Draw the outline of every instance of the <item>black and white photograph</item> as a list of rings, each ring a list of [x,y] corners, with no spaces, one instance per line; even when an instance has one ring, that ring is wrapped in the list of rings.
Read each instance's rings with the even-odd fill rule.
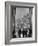
[[[36,34],[37,30],[36,32],[36,24],[35,26],[36,22],[36,17],[37,13],[36,15],[37,7],[36,8],[37,4],[32,3],[34,4],[30,3],[26,3],[18,2],[6,2],[5,5],[5,9],[6,15],[5,13],[6,17],[6,23],[5,27],[6,25],[5,37],[5,41],[6,45],[8,42],[8,44],[13,43],[22,43],[35,42],[37,41]]]
[[[34,8],[20,8],[16,7],[18,8],[12,8],[12,12],[10,13],[12,13],[11,18],[11,22],[12,26],[11,24],[11,29],[12,33],[11,31],[12,35],[12,38],[21,38],[32,37],[32,19],[31,21],[32,17],[32,9]]]

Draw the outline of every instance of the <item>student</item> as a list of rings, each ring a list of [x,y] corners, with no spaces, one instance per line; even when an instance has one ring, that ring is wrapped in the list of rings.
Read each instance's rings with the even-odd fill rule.
[[[16,39],[15,30],[15,29],[14,28],[12,34],[14,39],[15,37]]]
[[[19,38],[21,38],[21,27],[18,32]]]
[[[23,37],[27,37],[27,29],[23,29],[22,34],[23,32]]]
[[[29,33],[28,37],[32,37],[32,30],[33,29],[29,28]]]

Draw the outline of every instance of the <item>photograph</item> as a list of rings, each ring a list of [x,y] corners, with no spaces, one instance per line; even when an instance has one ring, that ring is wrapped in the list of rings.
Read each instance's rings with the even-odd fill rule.
[[[32,8],[12,8],[13,11],[11,16],[12,18],[11,17],[12,21],[11,19],[12,23],[11,29],[13,30],[11,30],[12,32],[12,38],[21,38],[32,37],[32,19],[31,21],[32,15]]]
[[[37,12],[37,4],[33,3],[32,5],[32,3],[28,3],[18,2],[11,2],[7,1],[6,3],[5,1],[5,20],[6,18],[5,24],[6,22],[5,28],[6,26],[5,33],[5,44],[13,44],[26,43],[32,43],[37,42],[37,29],[36,25],[37,21],[36,23],[37,19],[36,20]]]

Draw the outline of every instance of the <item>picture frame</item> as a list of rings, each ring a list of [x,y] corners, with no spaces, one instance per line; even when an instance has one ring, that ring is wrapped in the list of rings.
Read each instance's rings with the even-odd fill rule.
[[[21,43],[36,43],[37,42],[37,3],[26,3],[26,2],[11,2],[11,1],[7,1],[5,2],[5,44],[21,44]],[[12,33],[11,33],[13,29],[12,24],[14,22],[14,24],[16,23],[16,18],[18,18],[19,16],[21,16],[26,14],[29,13],[29,14],[32,14],[31,18],[32,18],[32,37],[31,36],[28,37],[28,36],[26,37],[25,35],[24,37],[21,38],[21,37],[20,38],[18,37],[18,38],[12,38]],[[32,9],[30,10],[31,11],[31,13],[29,12],[29,9]],[[25,28],[27,28],[27,26]],[[15,30],[17,30],[14,28]],[[16,16],[15,15],[16,14]],[[22,14],[20,15],[20,14]],[[26,11],[26,12],[25,11]],[[24,13],[25,12],[25,13]],[[13,16],[12,15],[13,15]],[[18,16],[18,17],[17,16]],[[16,17],[16,18],[15,18]],[[31,34],[30,34],[31,35]]]

